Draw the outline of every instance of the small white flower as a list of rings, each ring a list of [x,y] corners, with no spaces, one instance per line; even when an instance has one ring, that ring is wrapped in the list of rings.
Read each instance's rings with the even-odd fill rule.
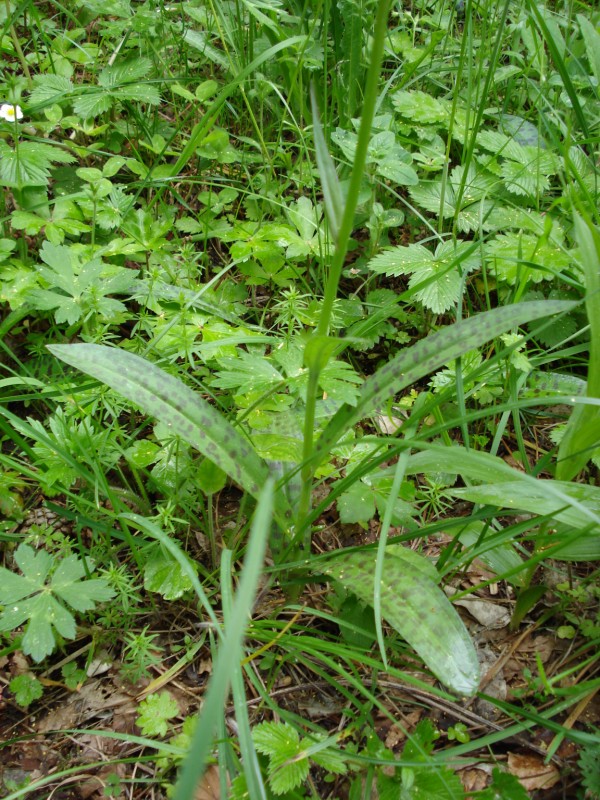
[[[20,120],[24,117],[21,107],[18,105],[6,104],[2,104],[0,107],[0,118],[9,122],[14,122],[16,118],[16,120]]]

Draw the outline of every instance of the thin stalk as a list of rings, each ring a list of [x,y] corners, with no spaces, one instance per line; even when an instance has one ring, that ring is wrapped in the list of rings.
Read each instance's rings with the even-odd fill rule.
[[[386,36],[389,6],[389,0],[380,0],[375,21],[370,63],[367,75],[362,116],[350,182],[333,257],[326,283],[323,303],[315,336],[327,336],[350,238],[353,230],[354,218],[365,167],[372,126],[378,95],[379,80]],[[302,528],[310,509],[311,494],[314,465],[311,460],[314,438],[314,426],[318,384],[321,367],[316,366],[310,367],[304,426],[304,440],[302,478],[302,490],[299,507],[299,532]],[[308,544],[309,532],[305,537],[305,544]]]
[[[9,29],[17,57],[25,75],[29,86],[31,86],[32,80],[31,74],[26,60],[14,25],[11,21],[9,24]],[[5,4],[7,20],[11,20],[12,13],[10,6],[10,0],[5,0]]]
[[[370,141],[372,124],[378,96],[379,80],[387,26],[389,0],[382,0],[379,4],[375,24],[371,60],[367,75],[362,116],[350,182],[336,246],[327,280],[324,299],[316,334],[322,336],[327,335],[329,328],[342,270],[353,228],[355,211],[362,182],[368,147]]]

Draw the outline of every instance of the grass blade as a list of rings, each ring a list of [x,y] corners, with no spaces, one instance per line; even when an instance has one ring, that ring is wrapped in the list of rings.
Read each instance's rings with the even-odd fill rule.
[[[194,731],[188,755],[184,763],[172,800],[193,800],[200,779],[213,746],[213,736],[217,726],[218,716],[222,715],[229,687],[236,671],[240,671],[243,654],[243,637],[260,578],[273,510],[273,484],[269,480],[260,497],[253,521],[243,570],[238,591],[232,606],[232,611],[223,640],[218,653],[199,719]]]

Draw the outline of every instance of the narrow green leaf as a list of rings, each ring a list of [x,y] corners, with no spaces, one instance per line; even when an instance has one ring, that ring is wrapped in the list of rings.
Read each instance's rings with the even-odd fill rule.
[[[387,550],[380,590],[381,615],[405,638],[441,682],[461,695],[473,695],[479,683],[479,662],[469,634],[458,614],[445,595],[428,574],[428,564],[416,567],[413,554],[407,558],[400,547]],[[335,558],[325,571],[366,603],[372,604],[375,560],[365,557],[365,553],[354,551]]]
[[[565,543],[553,556],[565,560],[575,560],[576,555],[582,560],[600,559],[600,488],[582,484],[538,479],[509,467],[502,459],[486,453],[411,440],[411,447],[423,448],[423,452],[411,455],[406,472],[414,474],[441,471],[450,471],[476,482],[484,482],[483,486],[474,486],[463,489],[448,490],[449,494],[463,497],[471,502],[495,505],[499,507],[523,510],[537,515],[552,516],[572,529],[549,538],[547,546]],[[592,526],[592,534],[587,530]]]
[[[586,308],[590,329],[590,343],[587,388],[587,397],[600,399],[600,234],[594,225],[575,214],[575,232],[580,248],[586,281]],[[570,480],[584,467],[591,457],[595,448],[600,445],[600,405],[580,404],[574,408],[559,446],[556,476],[558,480]]]
[[[477,348],[487,341],[520,324],[547,316],[567,311],[573,307],[573,303],[549,300],[523,303],[496,309],[462,320],[431,335],[402,351],[364,382],[356,407],[345,405],[336,413],[324,431],[314,450],[314,459],[323,460],[342,434],[365,416],[383,406],[388,399],[435,370],[456,359],[469,350]]]
[[[333,161],[328,150],[323,131],[314,87],[311,87],[311,99],[313,115],[313,133],[315,145],[315,153],[322,186],[327,216],[330,225],[334,240],[337,240],[344,209],[341,189]]]
[[[206,761],[213,748],[213,734],[217,727],[218,717],[222,715],[232,675],[239,671],[243,653],[243,637],[248,618],[248,609],[252,608],[261,572],[273,510],[273,483],[268,481],[260,497],[253,521],[240,583],[232,608],[225,635],[220,645],[209,686],[205,694],[199,720],[195,728],[189,751],[174,792],[173,800],[191,800],[206,766]]]
[[[156,418],[226,472],[233,480],[254,496],[258,496],[268,476],[268,470],[251,445],[222,415],[182,382],[148,361],[134,354],[121,350],[93,344],[49,345],[50,351],[61,360],[103,382],[135,404],[148,414]],[[291,513],[284,496],[280,492],[276,496],[276,517],[283,526]]]
[[[585,544],[585,557],[590,560],[600,558],[600,498],[600,488],[583,484],[545,480],[530,479],[527,480],[518,479],[507,482],[447,490],[449,494],[476,503],[524,511],[536,515],[551,516],[574,529],[581,529]],[[564,537],[550,537],[548,544],[558,543]],[[591,523],[596,529],[591,533],[583,533]],[[560,550],[553,557],[561,558]],[[515,479],[521,474],[514,470]]]
[[[310,369],[320,373],[324,370],[333,355],[340,347],[340,340],[330,336],[322,336],[315,334],[306,340],[303,356],[304,365]]]

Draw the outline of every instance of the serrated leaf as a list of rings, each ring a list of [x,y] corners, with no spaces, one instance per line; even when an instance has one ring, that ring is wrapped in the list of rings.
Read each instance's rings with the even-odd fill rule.
[[[378,161],[377,169],[377,173],[384,178],[391,181],[396,184],[404,186],[416,186],[419,181],[418,173],[409,165],[393,157]]]
[[[424,92],[418,91],[399,91],[392,95],[392,103],[399,114],[408,119],[413,120],[419,125],[430,124],[446,124],[450,118],[451,104],[439,100]]]
[[[309,767],[308,757],[302,755],[302,748],[298,732],[289,723],[269,722],[263,722],[253,728],[252,737],[256,750],[269,757],[268,775],[271,788],[275,794],[283,794],[299,786],[308,777]]]
[[[161,101],[160,94],[157,87],[149,84],[137,84],[139,85],[125,86],[121,87],[112,91],[112,95],[115,99],[140,102],[152,105],[159,105]]]
[[[179,708],[177,703],[168,691],[163,691],[157,694],[151,694],[140,703],[138,715],[136,719],[136,723],[144,736],[165,736],[168,730],[168,721],[179,714]]]
[[[57,570],[51,584],[52,591],[55,593],[69,605],[76,610],[82,612],[92,609],[97,602],[104,602],[112,598],[114,592],[107,586],[105,579],[89,579],[84,581],[74,582],[70,584],[56,583]]]
[[[37,75],[33,77],[34,84],[34,88],[30,96],[30,102],[34,104],[42,104],[46,105],[58,102],[73,91],[74,86],[72,82],[69,78],[59,75],[48,74],[44,75]]]
[[[15,554],[15,560],[24,575],[16,575],[0,567],[0,602],[7,605],[0,615],[0,630],[11,630],[28,621],[22,641],[22,650],[39,662],[53,651],[56,643],[54,629],[64,638],[73,639],[76,633],[75,620],[70,611],[56,599],[55,595],[77,610],[87,610],[93,607],[95,600],[109,600],[114,594],[103,579],[81,580],[85,573],[82,565],[77,556],[71,555],[63,560],[47,583],[53,561],[49,553],[43,550],[36,553],[29,545],[20,544]]]
[[[147,57],[141,57],[126,60],[104,68],[99,75],[99,84],[105,88],[109,88],[124,84],[133,83],[147,77],[152,69],[152,62]]]
[[[537,236],[514,232],[498,235],[488,243],[485,252],[485,258],[497,275],[499,279],[513,285],[519,280],[523,282],[528,281],[538,283],[544,280],[552,280],[561,269],[567,269],[572,266],[573,257],[561,247],[549,241],[543,243]]]
[[[252,731],[252,737],[257,751],[270,757],[278,754],[284,754],[284,758],[291,758],[299,752],[300,746],[300,740],[299,735],[296,729],[288,723],[272,722],[262,722],[255,726]]]
[[[310,759],[327,771],[327,772],[340,775],[346,774],[348,770],[346,758],[343,752],[341,752],[331,747],[329,747],[312,753]],[[310,740],[303,740],[303,744],[310,744]]]
[[[284,376],[265,358],[240,350],[238,356],[234,358],[219,358],[218,363],[221,368],[216,372],[211,384],[221,389],[236,389],[238,394],[245,394],[251,392],[266,392],[279,384],[283,384]]]
[[[480,793],[480,800],[529,800],[529,795],[517,777],[498,768],[494,768],[492,774],[492,784]]]
[[[434,253],[419,244],[389,248],[383,251],[369,262],[368,268],[377,273],[384,273],[388,275],[412,274],[409,287],[416,290],[414,296],[435,313],[442,313],[456,304],[459,298],[461,282],[461,272],[468,272],[480,266],[480,260],[478,252],[471,242],[459,241],[455,242],[445,242],[438,245]]]
[[[467,232],[477,230],[481,220],[487,216],[494,201],[490,199],[498,185],[498,179],[490,173],[476,170],[472,165],[465,173],[465,167],[455,167],[446,180],[439,179],[429,182],[423,181],[410,190],[411,198],[424,209],[444,218],[450,218],[457,215],[457,226],[460,231]]]
[[[12,679],[9,684],[9,689],[18,705],[26,709],[31,703],[40,698],[43,694],[43,688],[41,683],[31,674],[21,674]]]
[[[402,800],[464,800],[464,788],[458,775],[447,768],[430,766],[414,769],[414,778],[409,787],[403,787]]]
[[[160,594],[167,600],[176,600],[193,587],[189,576],[174,557],[159,544],[152,546],[146,553],[144,568],[144,589]],[[190,567],[194,568],[190,560]]]
[[[92,89],[74,100],[73,107],[75,113],[85,120],[98,116],[107,111],[112,107],[114,100],[109,92]]]
[[[250,494],[258,496],[268,476],[268,469],[247,440],[217,411],[181,381],[139,356],[114,348],[91,344],[49,345],[49,350],[60,359],[105,383],[148,413],[167,425],[172,431],[213,461]],[[289,507],[282,493],[278,493],[275,500],[278,519],[283,522],[290,514]]]
[[[345,524],[361,523],[366,524],[375,516],[375,497],[373,489],[361,481],[355,481],[350,488],[339,496],[337,501],[337,505],[340,521]]]
[[[462,695],[472,695],[477,689],[479,682],[479,662],[468,632],[454,608],[439,587],[430,579],[425,570],[416,569],[413,561],[405,559],[399,547],[392,553],[387,552],[380,590],[381,614],[408,642],[442,683]],[[373,605],[375,558],[365,558],[365,552],[350,552],[337,557],[324,570],[366,603]]]
[[[47,185],[53,163],[72,163],[76,158],[66,151],[48,144],[36,142],[20,142],[18,150],[12,148],[4,141],[0,139],[0,183],[6,186],[19,189],[26,187]]]
[[[275,756],[270,760],[268,779],[273,793],[277,795],[283,795],[301,785],[306,779],[309,773],[309,761],[306,757],[280,763],[279,756]]]

